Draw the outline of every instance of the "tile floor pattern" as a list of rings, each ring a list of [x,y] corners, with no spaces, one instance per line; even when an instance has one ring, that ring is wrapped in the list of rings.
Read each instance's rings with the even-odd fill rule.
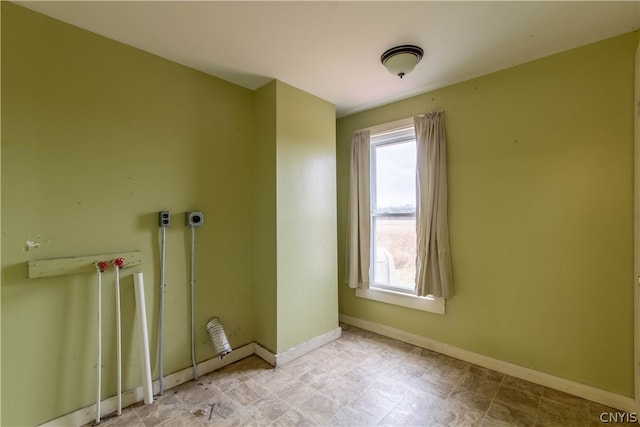
[[[611,408],[401,342],[343,324],[342,337],[276,370],[257,356],[249,357],[182,385],[168,390],[151,405],[137,404],[123,410],[122,416],[102,421],[101,426],[179,427],[232,426],[582,426],[601,425],[599,417],[602,412],[620,412]]]

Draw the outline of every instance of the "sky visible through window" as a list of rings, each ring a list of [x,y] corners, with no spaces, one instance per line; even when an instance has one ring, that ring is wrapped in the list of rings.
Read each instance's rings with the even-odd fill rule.
[[[416,202],[416,145],[414,141],[405,143],[393,144],[378,147],[376,158],[376,188],[377,192],[376,209],[380,211],[387,211],[396,212],[410,210],[415,210]]]

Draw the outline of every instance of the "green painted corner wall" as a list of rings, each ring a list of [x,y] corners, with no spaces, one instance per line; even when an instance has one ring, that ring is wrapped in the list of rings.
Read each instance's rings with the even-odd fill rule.
[[[184,211],[203,210],[204,226],[196,230],[196,351],[198,361],[214,357],[204,325],[210,316],[219,315],[234,348],[254,341],[253,177],[245,161],[252,156],[254,129],[252,125],[254,92],[52,19],[7,2],[2,2],[2,118],[2,225],[2,425],[35,425],[94,403],[96,370],[96,278],[94,274],[27,280],[27,262],[38,259],[142,250],[152,367],[155,379],[158,375],[157,346],[159,247],[158,210],[170,210],[173,214],[167,240],[164,373],[169,373],[190,366],[188,229],[184,226]],[[124,389],[140,385],[140,365],[134,321],[134,302],[131,271],[122,271]],[[103,397],[115,395],[115,365],[113,272],[105,274],[103,294]],[[26,241],[39,242],[40,247],[27,251]]]
[[[335,107],[328,102],[281,82],[277,82],[277,195],[277,223],[278,329],[277,352],[280,353],[338,327],[337,290],[336,203],[335,154]]]
[[[433,110],[445,110],[448,151],[449,221],[456,296],[447,302],[446,315],[442,316],[358,298],[340,279],[339,308],[341,313],[407,331],[475,352],[627,396],[633,396],[633,152],[634,58],[638,35],[633,32],[337,120],[337,151],[339,278],[343,277],[350,137],[355,130]]]
[[[279,81],[275,80],[255,91],[255,103],[257,134],[253,169],[255,182],[255,302],[256,341],[274,353],[278,354],[338,327],[337,294],[337,279],[335,149],[335,107],[328,102]]]
[[[254,225],[255,235],[254,255],[255,263],[254,279],[255,285],[254,302],[255,314],[255,341],[273,353],[277,351],[277,272],[277,234],[276,230],[277,222],[276,214],[277,210],[276,193],[276,145],[277,139],[276,124],[277,110],[276,97],[276,81],[273,81],[255,91],[256,139],[256,146],[254,152],[253,172],[255,183]]]

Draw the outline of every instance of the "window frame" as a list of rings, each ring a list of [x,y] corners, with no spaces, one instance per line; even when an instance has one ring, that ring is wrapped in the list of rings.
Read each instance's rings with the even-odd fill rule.
[[[377,262],[375,238],[377,234],[376,226],[378,218],[394,218],[401,219],[412,218],[416,221],[416,210],[415,205],[412,212],[391,212],[379,211],[377,207],[377,149],[383,147],[407,143],[413,141],[415,144],[415,130],[413,122],[404,126],[396,127],[392,129],[371,134],[370,139],[370,201],[371,205],[370,214],[371,223],[370,256],[371,263],[370,268],[370,287],[408,295],[416,296],[417,291],[415,281],[413,289],[387,283],[379,282],[375,282],[375,267]]]
[[[356,297],[423,311],[442,315],[446,315],[445,299],[431,296],[421,297],[416,293],[400,292],[394,290],[373,286],[366,289],[360,288],[355,289]],[[414,127],[414,121],[413,117],[407,118],[367,128],[371,135],[392,131],[396,129],[409,126]],[[370,266],[370,277],[373,277],[373,270]]]

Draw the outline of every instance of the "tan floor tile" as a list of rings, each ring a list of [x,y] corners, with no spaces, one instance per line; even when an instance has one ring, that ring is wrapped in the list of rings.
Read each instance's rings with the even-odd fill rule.
[[[492,399],[481,394],[460,388],[456,388],[449,396],[448,401],[454,401],[459,403],[464,408],[470,411],[478,411],[483,413],[487,411],[492,401]]]
[[[286,402],[291,406],[294,407],[298,405],[315,395],[315,389],[302,382],[297,382],[283,389],[278,392],[277,397]]]
[[[346,373],[342,376],[347,379],[354,382],[359,384],[365,387],[369,385],[374,381],[376,376],[372,375],[368,370],[362,367],[358,367]]]
[[[251,381],[247,381],[236,386],[225,393],[228,397],[243,406],[247,406],[260,399],[268,393],[266,389],[260,385],[256,384]]]
[[[158,426],[219,427],[234,426],[258,426],[365,425],[438,427],[465,426],[550,426],[557,427],[609,425],[599,419],[601,413],[622,413],[617,410],[424,349],[349,326],[344,324],[342,337],[282,367],[274,368],[256,356],[251,356],[205,376],[167,391],[151,405],[137,404],[125,409],[121,417],[102,421],[105,426],[145,427]]]
[[[423,412],[415,412],[408,410],[405,408],[394,407],[377,425],[390,427],[399,426],[405,426],[409,427],[416,426],[429,426],[434,420],[434,414]]]
[[[356,368],[364,366],[365,361],[341,360],[341,359],[333,357],[322,362],[316,365],[327,371],[331,371],[334,376],[342,376]],[[320,349],[315,351],[322,350]]]
[[[250,379],[248,375],[241,371],[236,369],[232,364],[222,369],[211,373],[199,380],[204,384],[213,385],[221,391],[230,389],[237,385]]]
[[[299,377],[299,381],[311,387],[316,390],[320,390],[325,387],[335,379],[334,376],[323,369],[319,367],[312,367],[312,368]]]
[[[316,392],[313,396],[302,403],[295,408],[298,411],[315,422],[322,425],[326,425],[330,419],[342,409],[345,406],[321,394]]]
[[[196,405],[205,401],[215,395],[218,391],[217,387],[216,387],[211,384],[207,384],[207,381],[191,381],[176,387],[170,390],[169,393],[174,393],[177,398],[186,405]]]
[[[441,364],[436,364],[429,369],[423,376],[433,382],[452,385],[458,385],[465,379],[469,366],[447,363],[443,363]]]
[[[519,390],[514,389],[503,385],[500,388],[495,398],[495,400],[514,408],[535,416],[538,411],[541,400],[541,395],[535,395]]]
[[[368,392],[376,394],[389,401],[395,402],[401,399],[406,394],[409,389],[409,387],[406,382],[398,381],[391,378],[379,378],[368,386],[362,394],[366,395]]]
[[[297,411],[295,410],[291,410],[279,418],[274,421],[270,426],[275,427],[300,427],[313,426],[317,424]]]
[[[537,384],[507,375],[506,374],[502,382],[502,385],[537,396],[541,396],[545,387]]]
[[[298,378],[314,368],[318,367],[311,362],[301,358],[288,363],[282,367],[278,367],[277,369],[289,375],[293,378]]]
[[[444,382],[439,383],[431,381],[426,375],[422,377],[415,380],[410,383],[410,387],[426,393],[432,396],[444,399],[448,397],[454,389],[454,385]]]
[[[412,353],[417,355],[430,364],[437,364],[441,363],[444,356],[431,350],[419,348],[418,347],[411,351]]]
[[[206,401],[194,406],[188,407],[189,412],[195,415],[197,415],[200,422],[206,425],[215,425],[218,420],[230,418],[242,410],[242,406],[237,402],[231,399],[224,393],[219,392],[218,393]],[[206,419],[201,418],[201,416],[205,417]]]
[[[434,422],[437,411],[442,407],[446,400],[436,397],[415,389],[410,388],[407,392],[396,404],[380,423],[381,425],[390,426],[396,425],[401,426],[427,426]]]
[[[573,408],[577,410],[581,410],[584,409],[588,411],[589,402],[587,400],[556,390],[545,387],[543,391],[543,397],[548,400],[553,400],[555,401]]]
[[[396,359],[391,359],[387,358],[376,352],[365,359],[359,364],[355,365],[352,369],[362,369],[364,373],[370,376],[378,376],[385,375],[392,370],[398,367],[400,365]]]
[[[470,370],[459,384],[459,386],[473,392],[478,393],[490,398],[494,398],[500,387],[500,382],[493,380],[489,377],[477,374],[471,371]]]
[[[582,402],[578,402],[574,405],[570,405],[563,402],[551,399],[543,396],[541,401],[539,410],[537,416],[536,425],[545,426],[554,426],[561,425],[569,427],[572,426],[586,426],[588,423],[588,404],[583,407]]]
[[[381,421],[385,414],[380,412],[377,408],[373,408],[373,411],[368,411],[364,410],[360,407],[355,407],[347,406],[330,419],[327,425],[334,426],[343,426],[347,427],[356,426],[371,426],[376,425]]]
[[[359,383],[343,377],[336,380],[322,389],[320,393],[326,397],[339,403],[344,406],[359,396],[365,389],[366,385]]]
[[[347,405],[333,417],[331,423],[335,423],[338,425],[362,425],[369,426],[378,424],[391,410],[395,406],[395,401],[390,399],[389,396],[377,389],[368,388],[359,396]]]
[[[234,366],[235,370],[243,372],[247,377],[252,378],[265,372],[266,371],[274,369],[271,365],[262,359],[255,355],[253,355],[232,364],[228,366]]]
[[[261,425],[268,425],[285,414],[292,409],[287,403],[274,396],[266,396],[253,403],[245,410]]]
[[[504,379],[505,375],[490,369],[482,367],[475,365],[471,365],[469,368],[469,373],[475,376],[483,377],[488,379],[492,381],[500,382]]]
[[[208,426],[223,427],[262,427],[267,424],[258,422],[252,417],[248,413],[240,412],[228,418],[224,419],[220,418],[214,423],[208,424],[204,424]]]
[[[181,401],[173,393],[169,392],[151,404],[141,406],[135,409],[137,415],[146,427],[150,427],[158,425],[170,418],[181,415],[187,411],[187,410]]]
[[[287,373],[276,368],[265,372],[252,378],[253,382],[266,388],[273,393],[277,395],[281,390],[294,384],[297,380],[289,375]]]
[[[324,365],[332,359],[333,353],[327,350],[323,347],[321,347],[303,356],[305,361],[316,365]]]
[[[438,424],[453,427],[470,427],[481,426],[486,412],[470,408],[466,405],[459,401],[453,400],[448,400],[438,411],[435,416],[435,420]]]
[[[445,365],[450,366],[461,370],[468,371],[473,365],[467,362],[447,356],[441,354],[439,365]]]
[[[422,412],[434,414],[443,404],[446,400],[446,398],[437,397],[416,389],[410,388],[402,398],[396,405],[396,407],[404,408],[416,412]]]
[[[490,427],[526,427],[533,426],[535,421],[535,415],[522,411],[498,402],[494,401],[491,405],[483,421],[483,426]]]
[[[403,363],[399,363],[394,366],[388,371],[381,376],[393,379],[399,381],[409,382],[416,379],[421,377],[427,373],[427,366],[414,361],[404,364]]]
[[[192,414],[187,413],[183,413],[171,417],[162,422],[158,427],[198,427],[202,425]]]

